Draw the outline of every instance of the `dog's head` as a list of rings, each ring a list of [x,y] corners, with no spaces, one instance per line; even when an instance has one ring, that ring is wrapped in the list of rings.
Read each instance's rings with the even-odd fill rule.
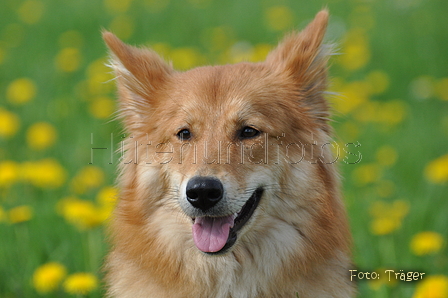
[[[152,51],[126,45],[111,33],[105,32],[103,36],[111,52],[111,65],[116,74],[120,98],[120,109],[126,128],[133,138],[128,141],[124,163],[136,164],[122,166],[127,186],[143,189],[138,196],[156,208],[170,208],[187,216],[179,216],[176,220],[189,222],[196,247],[205,253],[212,254],[227,252],[253,226],[261,230],[269,227],[271,218],[282,219],[286,212],[293,212],[307,203],[299,199],[317,195],[324,171],[319,165],[327,151],[321,154],[319,145],[328,143],[328,107],[323,95],[327,82],[327,62],[330,49],[322,44],[328,18],[328,11],[321,11],[302,32],[290,34],[260,63],[241,63],[233,65],[199,67],[185,72],[176,71]]]

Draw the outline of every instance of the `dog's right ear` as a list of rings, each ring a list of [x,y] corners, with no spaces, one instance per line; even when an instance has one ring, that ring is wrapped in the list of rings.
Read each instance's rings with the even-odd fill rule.
[[[155,93],[163,87],[170,77],[173,72],[171,65],[167,64],[163,59],[154,52],[148,49],[140,49],[123,43],[120,39],[110,32],[104,31],[102,36],[110,51],[110,66],[115,72],[120,99],[121,112],[124,117],[130,116],[132,118],[139,117],[140,112],[150,109],[152,104],[155,99]],[[132,124],[139,119],[133,119]]]

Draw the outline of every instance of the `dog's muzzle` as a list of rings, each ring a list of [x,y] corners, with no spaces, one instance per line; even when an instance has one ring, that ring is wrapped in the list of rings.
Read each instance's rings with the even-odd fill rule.
[[[193,218],[193,225],[192,229],[193,235],[193,239],[197,248],[203,252],[209,254],[219,254],[225,252],[234,245],[237,239],[239,230],[246,224],[253,214],[258,205],[263,193],[263,188],[260,187],[255,190],[250,197],[239,211],[235,213],[222,216],[206,216]],[[189,203],[194,207],[204,212],[212,208],[222,200],[224,195],[224,188],[220,180],[214,177],[195,176],[187,183],[186,190],[186,196]]]

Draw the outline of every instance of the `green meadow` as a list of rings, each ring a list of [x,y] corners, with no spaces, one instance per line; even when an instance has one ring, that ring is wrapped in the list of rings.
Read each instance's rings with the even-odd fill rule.
[[[106,228],[118,191],[114,185],[122,136],[122,126],[114,118],[116,103],[113,78],[106,66],[107,56],[100,30],[109,29],[127,43],[150,46],[181,71],[200,65],[263,60],[270,49],[290,30],[303,28],[321,8],[328,7],[331,15],[326,41],[335,45],[335,54],[331,59],[331,91],[337,93],[328,97],[333,107],[335,140],[332,144],[343,179],[343,190],[353,236],[354,271],[346,274],[358,283],[359,297],[447,298],[448,294],[448,25],[446,18],[448,3],[443,0],[330,0],[326,1],[174,0],[1,0],[0,5],[0,297],[104,297],[102,264],[108,248]]]

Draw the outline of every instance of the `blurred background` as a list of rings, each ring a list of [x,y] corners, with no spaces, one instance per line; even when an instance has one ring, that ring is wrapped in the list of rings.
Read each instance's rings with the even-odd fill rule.
[[[302,29],[322,7],[328,7],[332,15],[326,40],[337,45],[338,54],[331,59],[331,91],[340,92],[339,96],[329,98],[334,107],[335,140],[340,144],[340,161],[347,160],[344,150],[361,153],[363,159],[355,164],[338,162],[344,178],[344,194],[354,239],[354,258],[358,271],[382,273],[379,279],[358,281],[360,297],[448,297],[448,126],[448,2],[444,0],[391,0],[263,1],[243,0],[222,1],[212,0],[1,0],[0,5],[0,297],[100,297],[104,295],[101,266],[107,249],[105,226],[116,199],[115,172],[119,155],[114,153],[122,137],[120,124],[112,120],[116,97],[110,71],[105,65],[108,56],[100,34],[102,28],[110,30],[128,43],[150,46],[182,71],[200,65],[263,60],[267,53],[289,29]],[[424,279],[418,282],[388,280],[385,270],[425,272]]]

